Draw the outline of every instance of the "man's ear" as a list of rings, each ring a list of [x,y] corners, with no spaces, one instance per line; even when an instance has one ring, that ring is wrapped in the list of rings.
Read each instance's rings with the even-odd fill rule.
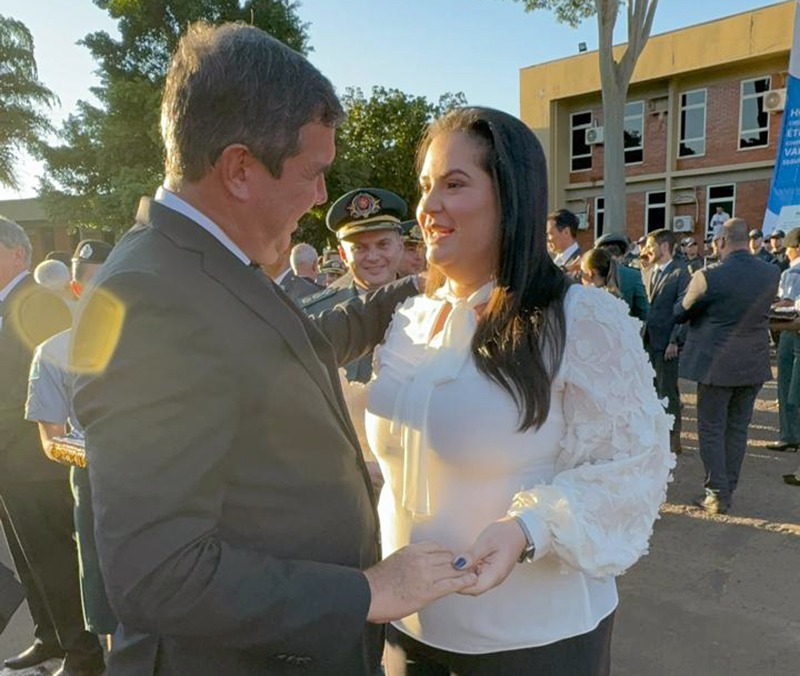
[[[338,245],[338,250],[340,255],[344,262],[349,262],[349,261],[346,248],[340,243]]]
[[[246,202],[251,198],[253,174],[257,168],[258,160],[254,157],[246,146],[242,144],[231,144],[224,149],[215,163],[213,171],[216,172],[226,191],[235,199],[242,202]]]

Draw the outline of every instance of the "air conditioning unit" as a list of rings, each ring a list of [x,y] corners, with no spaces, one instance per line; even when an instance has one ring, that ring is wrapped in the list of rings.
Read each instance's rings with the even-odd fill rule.
[[[694,218],[691,216],[674,216],[672,224],[672,230],[675,232],[693,232],[694,228]]]
[[[585,140],[586,144],[591,145],[595,145],[604,143],[604,128],[601,126],[593,126],[595,127],[590,127],[585,130]]]
[[[779,112],[784,110],[786,102],[786,97],[787,91],[785,87],[780,89],[776,89],[766,92],[764,96],[764,110],[767,112]]]

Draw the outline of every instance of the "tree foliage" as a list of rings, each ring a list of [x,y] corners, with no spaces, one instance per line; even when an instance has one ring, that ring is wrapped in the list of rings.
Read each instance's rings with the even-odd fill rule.
[[[185,28],[194,21],[203,20],[210,22],[242,21],[262,28],[303,54],[309,50],[307,32],[297,13],[297,3],[288,0],[98,0],[94,3],[117,20],[120,35],[117,40],[104,31],[89,34],[82,41],[98,63],[101,84],[92,90],[98,102],[79,101],[76,112],[69,116],[60,132],[61,143],[45,148],[46,174],[39,188],[48,214],[74,227],[121,231],[130,226],[139,196],[154,192],[163,175],[163,149],[159,131],[159,106],[169,58]]]
[[[374,87],[368,99],[359,88],[347,88],[341,99],[348,117],[337,132],[337,156],[327,181],[329,203],[348,191],[361,187],[378,187],[394,191],[406,200],[411,211],[415,208],[418,195],[415,161],[416,151],[426,126],[433,120],[454,107],[465,105],[466,101],[462,93],[442,95],[435,104],[423,96],[415,96],[392,88]],[[333,239],[324,224],[324,215],[328,205],[323,205],[310,213],[302,222],[298,238],[320,247]]]
[[[546,9],[554,11],[557,19],[574,27],[582,20],[591,16],[597,16],[599,43],[599,62],[602,87],[604,126],[604,206],[607,231],[626,233],[626,193],[624,147],[624,110],[630,81],[639,58],[650,36],[658,0],[514,0],[523,4],[527,11]],[[615,58],[613,46],[613,33],[623,3],[626,8],[628,42],[619,59]]]
[[[530,12],[537,10],[552,10],[558,21],[576,27],[585,19],[595,15],[597,11],[596,0],[516,0],[514,1],[523,4],[526,10]]]
[[[39,81],[31,33],[23,23],[12,18],[0,16],[0,184],[15,189],[19,188],[18,177],[15,166],[23,149],[38,157],[43,138],[52,129],[44,110],[50,108],[57,100],[53,93]]]

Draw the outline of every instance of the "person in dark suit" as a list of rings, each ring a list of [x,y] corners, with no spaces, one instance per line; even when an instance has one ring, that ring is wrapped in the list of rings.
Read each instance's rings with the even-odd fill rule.
[[[680,377],[697,382],[697,405],[699,448],[705,471],[705,494],[696,501],[700,507],[710,513],[726,513],[730,508],[733,494],[738,484],[755,399],[764,382],[771,378],[768,325],[768,313],[777,291],[780,271],[776,265],[762,261],[748,252],[748,229],[745,220],[734,218],[728,220],[715,235],[720,261],[694,274],[683,298],[675,304],[675,321],[689,324],[680,366]]]
[[[580,262],[582,253],[577,240],[577,235],[579,222],[577,216],[572,212],[566,209],[560,209],[549,214],[547,220],[547,242],[553,256],[554,263],[565,271],[575,281],[580,280]]]
[[[344,113],[330,83],[306,59],[254,26],[195,24],[181,38],[167,75],[161,114],[167,162],[165,186],[140,205],[135,226],[119,241],[82,303],[72,345],[73,366],[78,372],[74,406],[85,431],[100,564],[111,604],[122,625],[108,666],[111,676],[280,676],[285,674],[375,676],[383,645],[383,622],[412,614],[428,603],[476,582],[477,575],[454,570],[453,553],[431,542],[404,548],[381,562],[374,496],[335,368],[370,350],[381,338],[399,301],[417,292],[411,280],[394,284],[327,312],[314,325],[260,269],[276,261],[306,210],[327,200],[324,175],[333,160],[335,127]]]
[[[0,371],[2,378],[0,393],[0,517],[14,563],[24,587],[34,625],[34,642],[27,650],[4,661],[9,669],[23,669],[35,666],[51,658],[66,658],[58,675],[97,674],[103,670],[102,650],[96,637],[84,630],[79,583],[77,551],[73,539],[72,501],[67,468],[48,461],[40,451],[38,426],[23,419],[29,370],[35,346],[71,325],[71,314],[64,302],[53,293],[35,283],[28,271],[31,263],[31,245],[23,229],[16,223],[0,218]]]
[[[616,263],[617,286],[621,297],[629,306],[629,315],[645,321],[649,310],[649,305],[640,270],[629,267],[626,262],[630,248],[630,242],[626,236],[618,233],[606,233],[596,240],[594,247],[604,249],[612,256]]]
[[[290,263],[291,251],[291,247],[287,246],[273,265],[265,266],[264,270],[273,281],[280,286],[283,290],[294,302],[299,304],[302,299],[312,294],[319,292],[322,288],[311,280],[296,274],[293,270]]]
[[[677,455],[682,451],[680,438],[682,423],[678,382],[678,368],[680,347],[683,340],[683,330],[676,322],[673,312],[674,306],[687,287],[690,276],[686,267],[672,260],[677,240],[673,231],[662,229],[649,233],[642,254],[642,275],[650,306],[645,324],[644,341],[655,372],[655,385],[659,396],[668,400],[667,410],[674,418],[671,434],[671,448]]]
[[[16,611],[25,599],[25,593],[24,588],[16,579],[13,571],[8,568],[4,565],[0,563],[0,633],[2,633]]]
[[[316,250],[312,245],[302,242],[296,245],[291,249],[290,256],[290,265],[295,275],[302,277],[312,282],[316,285],[318,290],[324,288],[316,282],[320,274],[319,265],[319,258]]]
[[[322,290],[322,287],[311,280],[296,274],[290,268],[278,283],[288,296],[297,303],[301,302],[305,298]]]

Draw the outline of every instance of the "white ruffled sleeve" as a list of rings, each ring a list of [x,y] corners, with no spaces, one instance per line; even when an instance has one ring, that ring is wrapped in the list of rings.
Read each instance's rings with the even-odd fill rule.
[[[628,316],[626,305],[601,289],[575,287],[570,289],[565,304],[567,339],[560,375],[564,383],[563,399],[566,433],[558,459],[556,476],[550,485],[540,485],[516,495],[508,514],[522,518],[536,545],[535,560],[553,553],[565,563],[595,578],[621,574],[647,552],[649,538],[675,462],[668,445],[672,418],[665,411],[654,390],[654,374],[641,343],[639,321]]]

